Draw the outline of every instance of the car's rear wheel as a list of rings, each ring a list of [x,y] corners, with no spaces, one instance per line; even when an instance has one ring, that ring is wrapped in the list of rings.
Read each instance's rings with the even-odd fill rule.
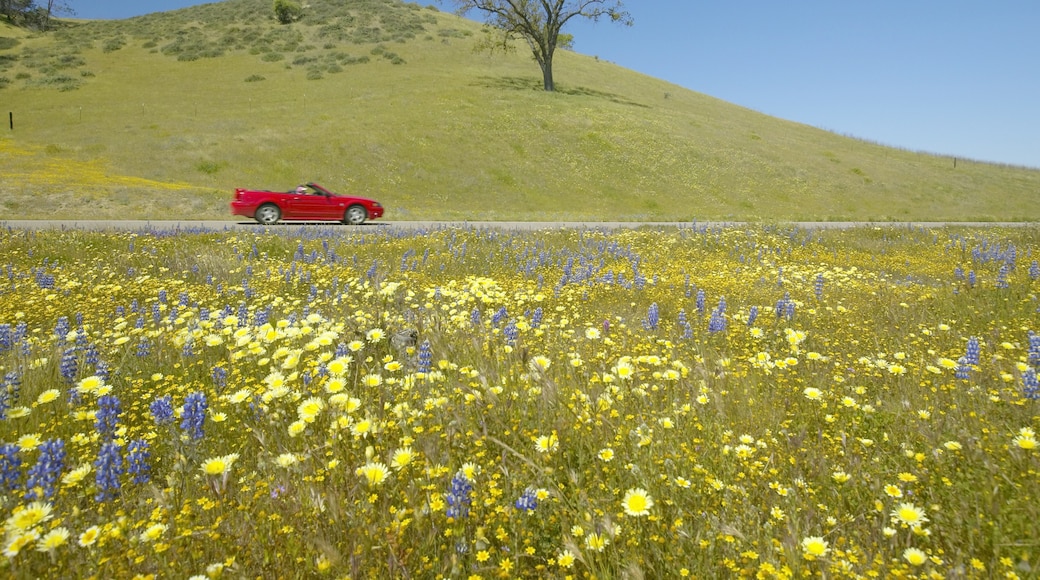
[[[368,219],[368,211],[362,205],[352,205],[346,210],[343,222],[349,225],[361,225]]]
[[[261,206],[256,210],[255,217],[256,221],[264,225],[271,225],[277,223],[281,218],[281,212],[277,205],[270,203],[268,203]]]

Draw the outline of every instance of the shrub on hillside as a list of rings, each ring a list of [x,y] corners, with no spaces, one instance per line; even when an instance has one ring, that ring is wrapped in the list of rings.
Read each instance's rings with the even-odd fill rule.
[[[124,47],[126,43],[125,38],[121,37],[116,37],[107,40],[103,43],[102,48],[103,52],[108,53],[113,52],[119,50]]]
[[[291,0],[274,0],[274,11],[277,21],[282,24],[288,24],[298,20],[302,17],[303,11],[301,5]]]

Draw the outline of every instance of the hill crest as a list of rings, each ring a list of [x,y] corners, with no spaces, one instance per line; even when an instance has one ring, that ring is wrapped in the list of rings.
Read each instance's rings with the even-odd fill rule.
[[[1,91],[18,124],[0,141],[5,147],[34,153],[6,158],[4,189],[3,215],[32,218],[41,197],[95,199],[97,211],[155,219],[180,211],[204,218],[225,218],[228,192],[235,187],[287,188],[306,179],[377,198],[390,208],[387,218],[645,220],[739,219],[880,220],[1037,220],[1040,216],[1034,193],[1040,188],[1040,171],[971,162],[884,147],[756,113],[590,57],[564,52],[557,57],[558,93],[543,93],[536,64],[524,53],[491,56],[473,51],[482,26],[436,10],[392,0],[315,1],[300,23],[277,25],[266,0],[227,1],[119,21],[72,22],[51,36],[0,34],[18,44],[0,51]],[[87,197],[77,175],[53,176],[43,169],[60,160],[102,164],[111,175],[196,187],[165,190],[113,179],[113,184],[95,184]],[[79,212],[75,202],[63,202],[61,212]]]

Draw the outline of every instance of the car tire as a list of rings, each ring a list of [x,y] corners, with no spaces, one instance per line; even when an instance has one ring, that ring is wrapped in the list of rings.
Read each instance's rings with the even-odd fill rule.
[[[362,205],[351,205],[346,211],[344,215],[343,223],[349,225],[361,225],[368,219],[368,211]]]
[[[278,222],[281,218],[281,212],[277,205],[270,203],[265,203],[256,210],[255,217],[257,222],[263,225],[272,225]]]

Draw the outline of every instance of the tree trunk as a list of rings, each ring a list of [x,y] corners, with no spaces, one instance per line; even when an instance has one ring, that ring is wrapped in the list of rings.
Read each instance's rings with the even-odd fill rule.
[[[543,75],[544,90],[548,92],[555,92],[555,87],[553,78],[552,59],[546,59],[544,63],[541,64]]]

